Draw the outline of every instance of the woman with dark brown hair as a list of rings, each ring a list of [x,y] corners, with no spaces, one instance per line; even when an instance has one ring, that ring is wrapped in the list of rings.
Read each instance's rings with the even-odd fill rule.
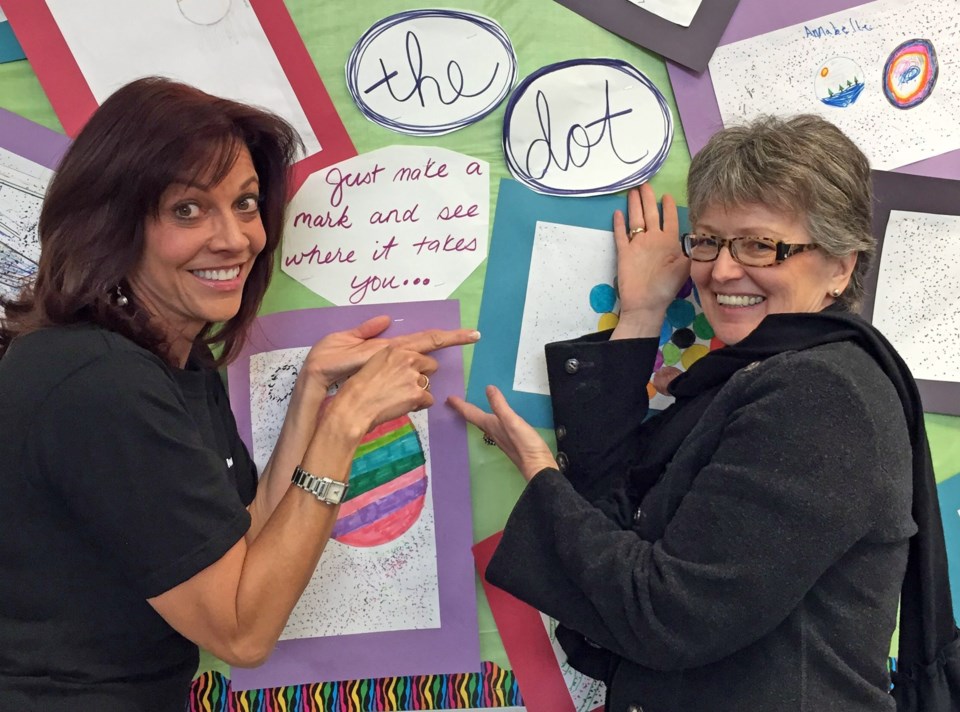
[[[391,339],[379,337],[390,321],[383,316],[326,337],[312,348],[300,372],[276,449],[260,479],[236,429],[221,381],[214,369],[237,355],[266,290],[281,231],[289,168],[300,144],[294,130],[272,114],[162,79],[148,77],[121,88],[97,110],[65,156],[47,194],[40,220],[42,254],[36,279],[18,298],[1,304],[7,314],[0,323],[0,622],[0,710],[182,710],[200,645],[234,666],[256,665],[268,656],[325,548],[345,489],[355,448],[372,425],[433,404],[428,385],[436,364],[425,352],[476,340],[476,331],[428,331]],[[329,387],[337,381],[343,386],[321,411]]]

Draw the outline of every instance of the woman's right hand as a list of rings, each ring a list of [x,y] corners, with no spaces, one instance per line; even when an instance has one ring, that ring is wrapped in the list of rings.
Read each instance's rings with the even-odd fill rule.
[[[429,376],[437,371],[437,360],[418,352],[390,345],[383,348],[374,355],[354,374],[343,383],[335,397],[329,402],[329,407],[341,407],[344,414],[359,423],[364,432],[377,425],[413,411],[421,410],[432,405],[434,400],[429,390]]]
[[[628,191],[628,218],[620,210],[614,213],[614,233],[617,250],[617,279],[620,304],[620,319],[612,338],[629,338],[659,335],[666,309],[689,276],[690,263],[680,250],[678,212],[673,198],[667,194],[662,195],[663,221],[662,227],[654,191],[647,183]]]

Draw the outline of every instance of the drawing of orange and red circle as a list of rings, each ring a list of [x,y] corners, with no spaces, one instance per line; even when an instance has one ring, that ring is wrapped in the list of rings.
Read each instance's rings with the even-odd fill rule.
[[[934,88],[938,74],[938,62],[935,50],[931,42],[925,39],[912,39],[899,45],[890,55],[884,66],[883,79],[884,94],[893,106],[903,109],[914,107],[926,100]]]
[[[347,496],[341,506],[332,535],[339,543],[360,547],[371,547],[388,543],[403,534],[417,521],[424,506],[427,487],[425,455],[417,432],[407,415],[377,426],[363,439],[354,457]]]

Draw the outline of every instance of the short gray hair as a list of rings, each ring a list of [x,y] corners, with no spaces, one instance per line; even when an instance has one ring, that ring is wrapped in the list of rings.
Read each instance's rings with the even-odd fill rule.
[[[812,240],[830,255],[840,258],[856,252],[857,261],[848,287],[836,301],[850,312],[858,310],[864,291],[864,280],[877,246],[872,231],[872,192],[869,163],[862,151],[834,125],[816,115],[799,115],[786,120],[765,115],[745,125],[726,128],[716,133],[693,159],[688,176],[689,217],[692,224],[711,205],[733,206],[758,204],[781,213],[804,219]]]

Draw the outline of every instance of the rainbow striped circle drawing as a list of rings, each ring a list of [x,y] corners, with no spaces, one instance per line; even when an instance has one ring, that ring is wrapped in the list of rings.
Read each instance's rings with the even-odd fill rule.
[[[408,416],[403,417],[381,424],[365,436],[355,455],[352,466],[348,494],[341,506],[332,535],[337,542],[358,547],[372,547],[388,543],[403,534],[417,521],[424,506],[427,487],[426,463],[424,451],[417,432]]]
[[[911,39],[899,45],[889,56],[883,69],[883,84],[884,94],[893,106],[902,109],[915,107],[927,99],[934,88],[938,75],[938,62],[936,52],[931,41],[924,39]]]

